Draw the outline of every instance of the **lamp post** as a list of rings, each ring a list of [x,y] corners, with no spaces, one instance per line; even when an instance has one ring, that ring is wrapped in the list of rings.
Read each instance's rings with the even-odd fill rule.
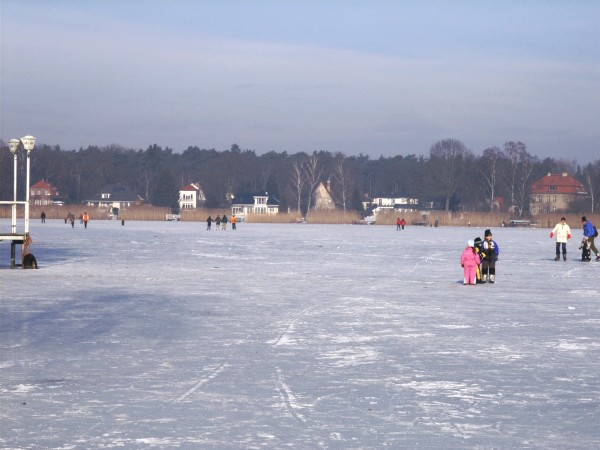
[[[16,139],[10,139],[9,142],[9,149],[13,157],[13,172],[14,190],[11,219],[11,234],[15,235],[16,231],[17,201],[17,157],[18,149],[20,144],[20,140]]]
[[[26,168],[26,192],[25,209],[24,220],[25,222],[24,229],[26,235],[29,231],[29,208],[30,186],[30,153],[33,149],[35,144],[36,138],[29,135],[21,138],[21,142],[23,146],[27,153]]]

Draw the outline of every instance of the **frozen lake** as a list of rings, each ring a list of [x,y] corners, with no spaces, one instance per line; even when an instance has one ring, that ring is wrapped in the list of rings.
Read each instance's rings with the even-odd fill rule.
[[[37,271],[9,270],[9,244],[0,243],[0,447],[5,448],[234,448],[238,449],[461,448],[600,448],[600,263],[581,263],[578,248],[582,230],[574,230],[567,262],[554,261],[554,241],[548,237],[549,230],[491,228],[500,248],[496,285],[463,286],[459,257],[468,239],[483,235],[484,228],[407,228],[404,232],[385,226],[240,224],[237,231],[205,231],[205,224],[184,222],[138,222],[92,221],[86,229],[77,223],[74,229],[60,221],[32,222],[33,251],[41,268]],[[0,220],[1,231],[10,230],[10,220]]]

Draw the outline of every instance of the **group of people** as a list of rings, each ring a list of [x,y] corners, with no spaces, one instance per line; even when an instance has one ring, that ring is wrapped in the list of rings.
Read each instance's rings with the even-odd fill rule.
[[[228,221],[231,223],[232,230],[236,230],[237,219],[234,214],[229,220],[224,213],[221,218],[218,214],[215,219],[212,219],[210,215],[207,219],[207,230],[211,230],[212,224],[214,221],[215,225],[215,229],[219,230],[226,230]]]
[[[484,233],[484,241],[479,237],[468,241],[467,246],[461,255],[460,262],[464,270],[464,277],[463,284],[467,285],[471,284],[473,285],[486,282],[495,283],[495,267],[499,254],[499,246],[492,238],[491,230],[487,229]]]
[[[579,249],[582,250],[582,261],[591,261],[592,253],[596,256],[596,261],[600,261],[600,253],[595,245],[595,239],[598,235],[598,232],[595,226],[584,216],[581,219],[583,231],[583,237]],[[562,217],[560,221],[550,233],[550,238],[556,237],[556,255],[555,260],[560,260],[561,252],[563,260],[566,261],[566,245],[571,236],[571,230],[564,217]]]
[[[73,228],[74,228],[75,220],[75,215],[71,212],[70,211],[64,219],[65,224],[70,223]],[[86,229],[89,221],[89,216],[87,212],[88,211],[85,212],[79,216],[80,224],[83,224]],[[46,219],[45,213],[42,213],[41,220],[42,218],[42,223],[45,223],[45,217]]]
[[[467,246],[461,254],[460,262],[464,272],[463,284],[467,285],[490,282],[495,283],[495,267],[499,254],[499,246],[492,238],[491,230],[487,229],[484,234],[484,240],[478,237],[468,241]],[[584,215],[581,219],[583,231],[583,239],[579,248],[582,252],[582,261],[591,261],[592,252],[596,257],[596,261],[600,261],[600,253],[596,247],[594,241],[599,234],[596,228]],[[566,245],[571,236],[571,228],[566,222],[566,218],[562,217],[550,233],[550,238],[556,238],[555,255],[555,261],[561,260],[561,252],[563,261],[567,260],[567,252]]]
[[[396,221],[397,228],[395,229],[398,230],[404,230],[405,228],[406,222],[404,218],[400,219],[399,216]]]

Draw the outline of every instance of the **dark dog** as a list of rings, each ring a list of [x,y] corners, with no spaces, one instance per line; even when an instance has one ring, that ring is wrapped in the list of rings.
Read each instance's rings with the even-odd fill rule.
[[[38,265],[35,257],[31,254],[28,254],[23,257],[22,266],[23,269],[37,269]]]

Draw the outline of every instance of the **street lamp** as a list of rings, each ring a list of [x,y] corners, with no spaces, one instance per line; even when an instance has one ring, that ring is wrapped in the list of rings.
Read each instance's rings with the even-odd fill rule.
[[[16,235],[16,215],[17,203],[16,205],[17,197],[17,157],[18,149],[20,144],[20,140],[16,139],[10,139],[9,142],[9,149],[13,157],[13,163],[14,171],[13,169],[14,191],[12,209],[11,234]]]
[[[24,230],[26,235],[29,231],[29,208],[30,186],[30,153],[33,149],[35,144],[36,138],[29,135],[21,138],[21,142],[23,146],[27,153],[26,168],[26,184],[25,217],[25,225]]]

